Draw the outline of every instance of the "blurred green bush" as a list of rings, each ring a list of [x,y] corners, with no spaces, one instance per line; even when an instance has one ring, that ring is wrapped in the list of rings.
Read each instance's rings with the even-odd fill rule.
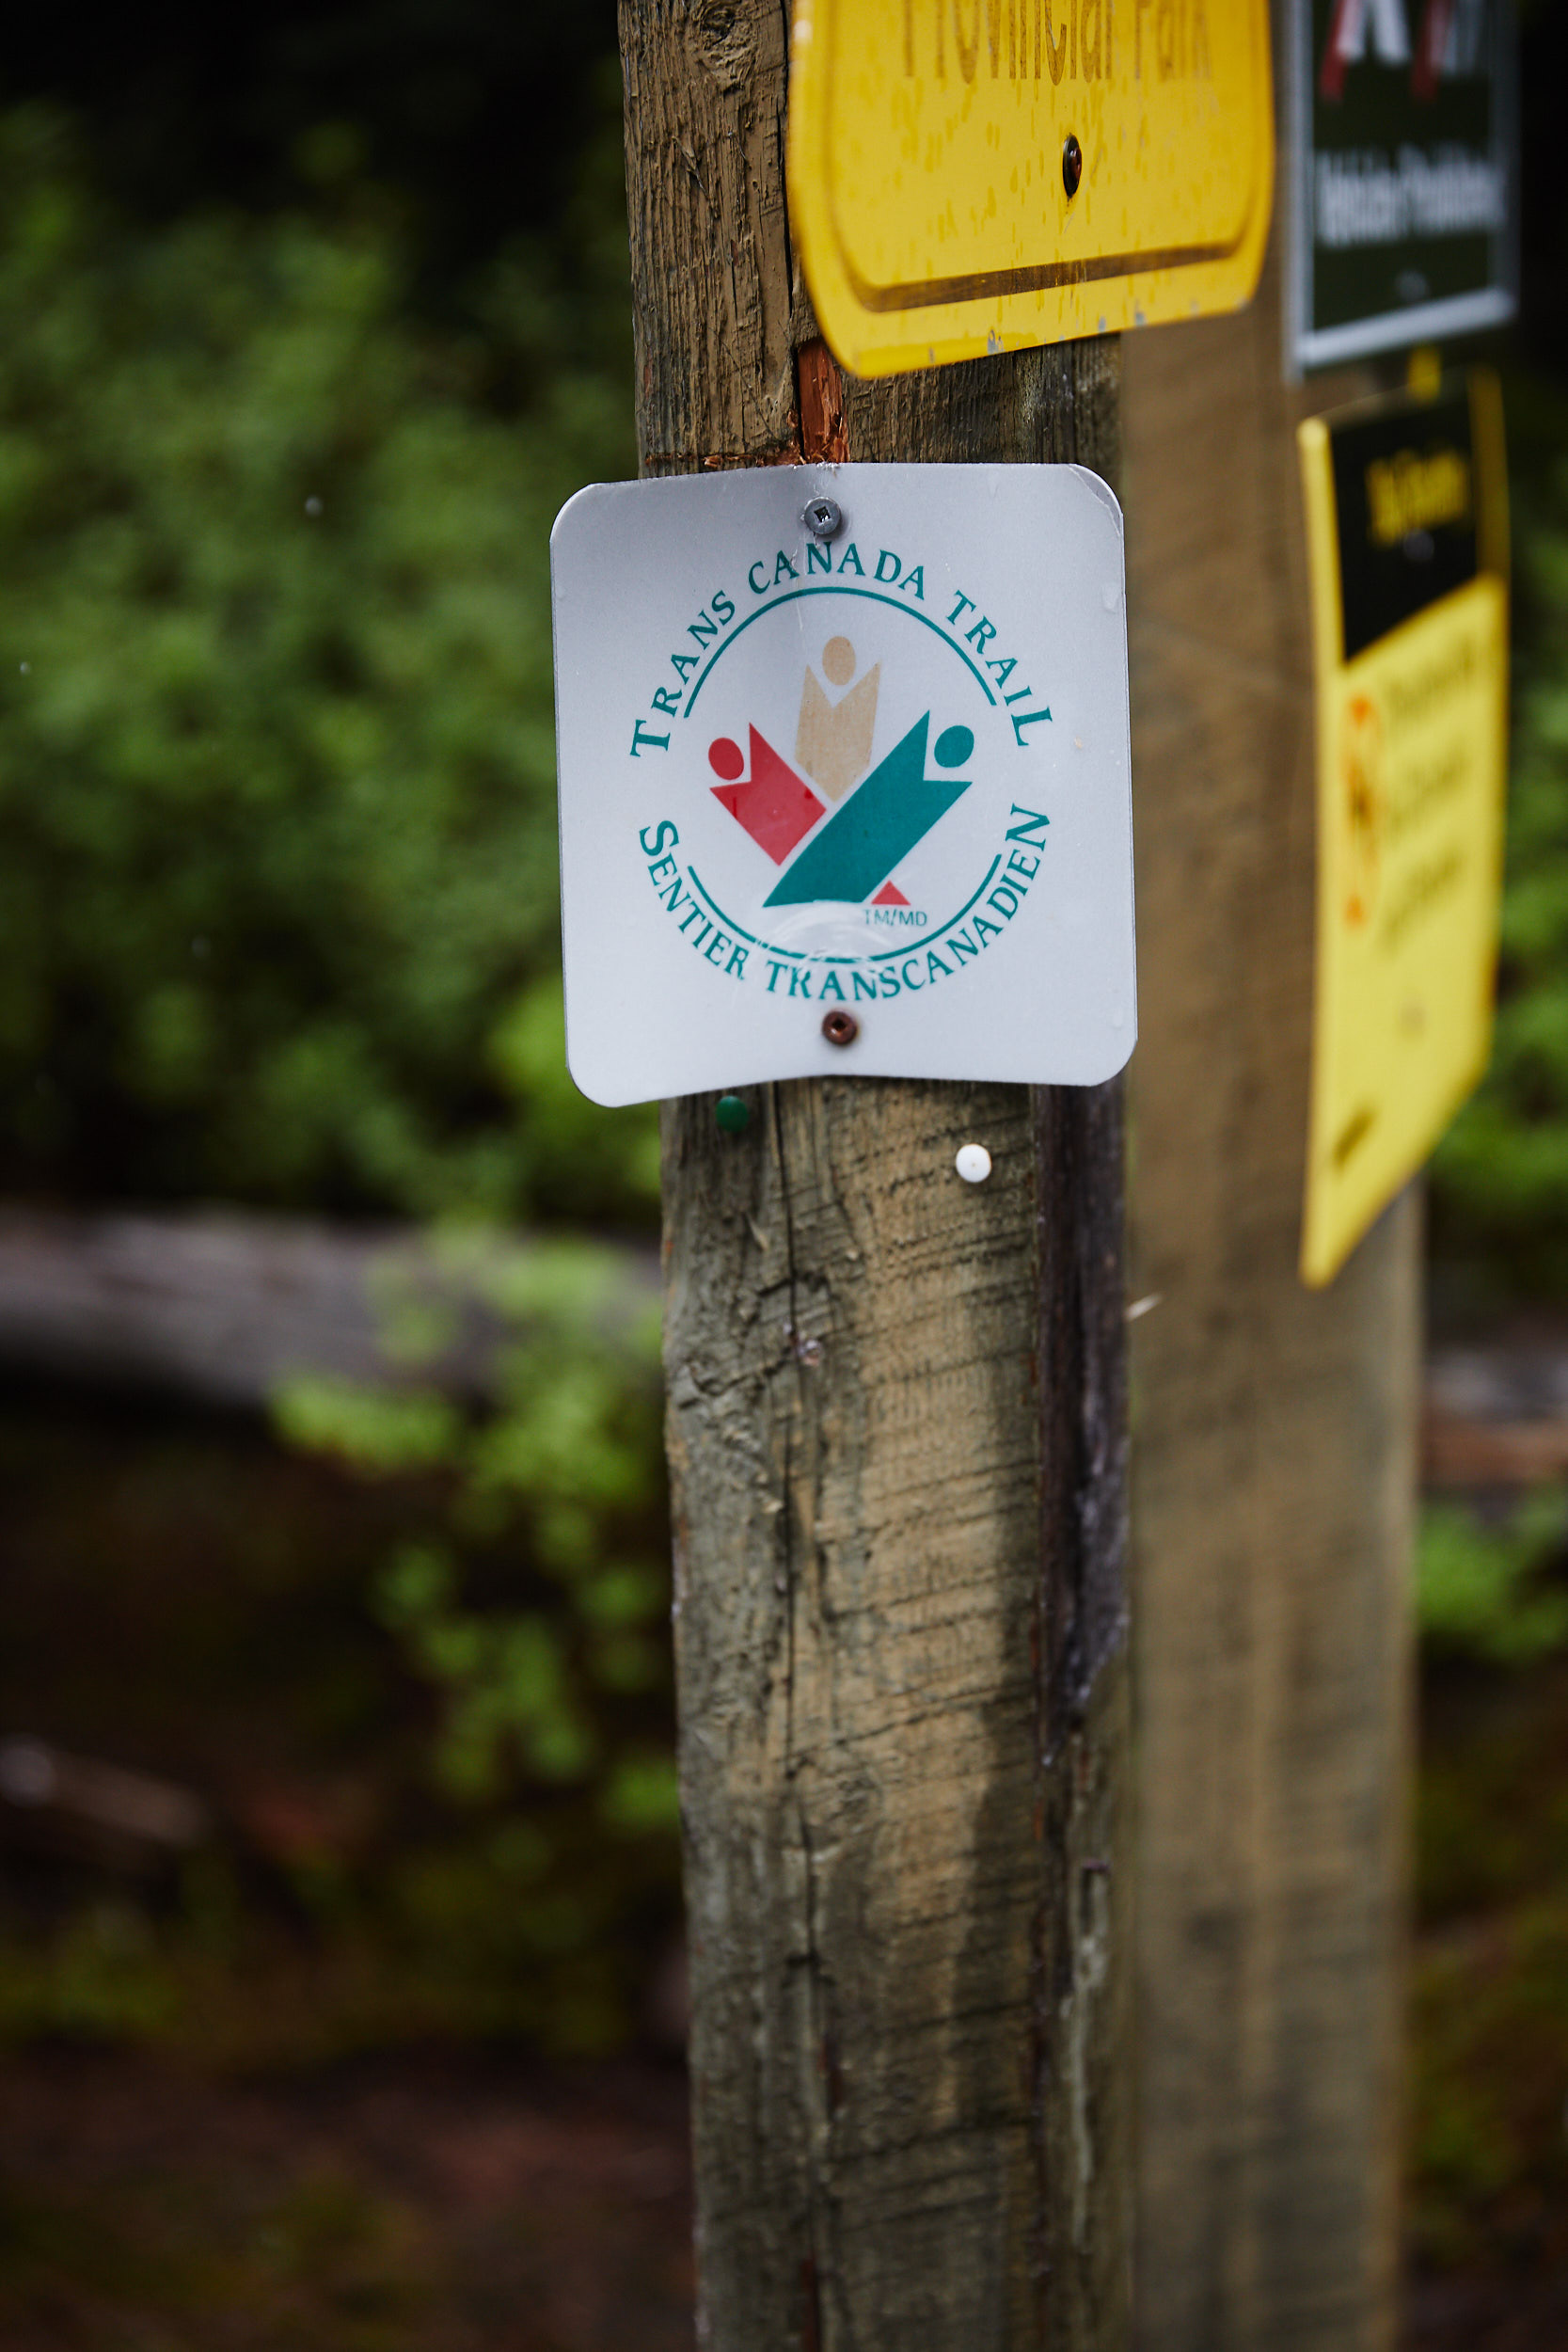
[[[1568,1497],[1560,1486],[1544,1486],[1528,1493],[1503,1523],[1489,1523],[1459,1505],[1428,1502],[1422,1514],[1417,1553],[1418,1622],[1424,1646],[1432,1658],[1467,1658],[1492,1666],[1523,1666],[1568,1646],[1568,1591],[1547,1580],[1561,1565],[1568,1530]]]
[[[396,201],[360,182],[353,131],[324,129],[304,158],[320,198],[310,215],[203,214],[133,230],[97,199],[68,120],[33,107],[0,118],[0,1183],[33,1194],[234,1199],[349,1211],[645,1217],[656,1184],[651,1114],[589,1111],[563,1074],[558,951],[547,533],[557,505],[585,480],[630,471],[629,308],[616,124],[583,159],[578,204],[554,245],[517,243],[487,265],[455,325],[425,326],[411,305]]]
[[[1568,2153],[1563,2132],[1563,2091],[1568,2079],[1568,1495],[1556,1486],[1523,1496],[1507,1516],[1432,1503],[1424,1514],[1417,1562],[1423,1660],[1421,1770],[1416,1812],[1416,1880],[1420,1931],[1412,1957],[1408,2237],[1424,2266],[1500,2272],[1545,2268],[1561,2244]]]
[[[426,2042],[527,2042],[559,2051],[604,2050],[642,2026],[673,2032],[667,1984],[679,1926],[678,1844],[671,1728],[670,1582],[653,1297],[627,1307],[624,1253],[562,1236],[515,1250],[477,1234],[442,1245],[469,1253],[473,1281],[516,1327],[499,1410],[460,1409],[445,1395],[297,1382],[277,1406],[287,1451],[244,1422],[129,1418],[112,1404],[31,1395],[0,1397],[0,1470],[8,1491],[7,1641],[0,1657],[0,1727],[26,1726],[71,1753],[127,1761],[194,1788],[211,1810],[212,1836],[184,1856],[103,1844],[86,1825],[8,1820],[0,1890],[0,2046],[40,2039],[161,2043],[194,2063],[251,2073]]]
[[[472,1951],[504,1957],[496,2016],[579,2046],[614,2039],[629,2022],[601,1946],[629,1908],[675,1887],[679,1802],[670,1738],[669,1553],[659,1429],[658,1313],[655,1301],[627,1320],[622,1257],[592,1242],[562,1238],[507,1252],[484,1243],[471,1256],[480,1294],[514,1328],[494,1409],[466,1410],[437,1391],[386,1391],[324,1378],[299,1378],[279,1395],[276,1421],[285,1440],[370,1479],[436,1472],[442,1518],[394,1547],[372,1583],[371,1606],[438,1707],[428,1763],[435,1790],[474,1827],[414,1867],[427,1953],[450,1947],[449,1971],[483,1981]],[[541,1978],[541,1961],[556,1968],[531,2016],[519,1988]],[[569,1849],[551,1829],[564,1801],[576,1831]]]
[[[1432,1168],[1433,1246],[1445,1302],[1473,1313],[1517,1302],[1568,1301],[1568,400],[1544,380],[1516,372],[1506,386],[1513,464],[1515,678],[1498,1011],[1493,1063],[1488,1077],[1438,1148]]]
[[[631,472],[630,319],[615,76],[566,215],[546,238],[515,239],[432,303],[404,200],[368,181],[353,126],[325,124],[301,145],[302,201],[290,213],[205,209],[150,225],[103,202],[70,119],[39,106],[0,114],[0,1186],[49,1198],[222,1199],[344,1214],[393,1214],[463,1223],[647,1222],[657,1200],[657,1116],[589,1106],[565,1075],[559,953],[547,533],[558,505],[586,480]],[[277,1406],[285,1441],[411,1499],[360,1609],[384,1709],[410,1684],[429,1696],[407,1758],[409,1817],[351,1866],[325,1852],[290,1866],[292,1886],[344,1983],[310,1996],[325,2050],[360,2036],[523,2031],[582,2048],[625,2033],[650,1960],[626,1922],[672,1919],[676,1852],[656,1340],[648,1329],[605,1338],[606,1254],[562,1238],[513,1258],[485,1243],[496,1307],[518,1331],[496,1406],[471,1413],[436,1395],[295,1384]],[[190,1905],[135,1949],[101,1904],[0,1955],[0,2029],[195,2033],[198,1922]],[[255,1919],[213,1964],[217,1987],[260,1931]]]
[[[296,1378],[278,1397],[276,1419],[285,1440],[372,1478],[412,1471],[441,1473],[448,1496],[445,1532],[403,1545],[386,1564],[373,1591],[376,1614],[398,1638],[410,1667],[442,1695],[434,1771],[449,1797],[488,1801],[519,1779],[546,1787],[596,1783],[602,1820],[619,1829],[674,1829],[673,1768],[665,1753],[618,1744],[613,1700],[667,1686],[667,1644],[647,1638],[669,1610],[658,1423],[658,1312],[653,1302],[628,1324],[618,1312],[626,1279],[619,1253],[565,1238],[508,1252],[488,1246],[474,1261],[477,1294],[509,1320],[516,1335],[501,1361],[499,1408],[468,1412],[437,1391],[385,1391],[320,1376]],[[531,1587],[531,1605],[475,1607],[465,1587],[467,1564],[494,1560],[499,1550],[508,1564],[506,1585]],[[641,1542],[626,1551],[628,1528]]]

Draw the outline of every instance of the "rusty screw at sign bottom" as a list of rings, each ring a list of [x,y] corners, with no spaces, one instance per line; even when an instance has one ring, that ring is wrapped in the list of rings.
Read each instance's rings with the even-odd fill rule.
[[[859,1032],[859,1025],[856,1018],[847,1010],[833,1009],[824,1016],[821,1025],[822,1033],[829,1042],[844,1048],[853,1042]]]

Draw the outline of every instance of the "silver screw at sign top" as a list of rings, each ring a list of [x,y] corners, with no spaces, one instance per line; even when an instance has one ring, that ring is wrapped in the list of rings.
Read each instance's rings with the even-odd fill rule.
[[[834,501],[826,497],[817,497],[809,501],[803,509],[801,520],[814,538],[820,542],[830,541],[839,532],[843,523],[842,510]]]

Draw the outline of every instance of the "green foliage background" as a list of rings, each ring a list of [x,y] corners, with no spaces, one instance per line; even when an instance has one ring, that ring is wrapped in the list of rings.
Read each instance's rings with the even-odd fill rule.
[[[521,1255],[483,1240],[486,1227],[648,1226],[657,1206],[656,1117],[587,1105],[565,1076],[559,961],[547,539],[556,509],[582,482],[634,470],[619,118],[612,81],[548,234],[515,233],[479,257],[461,284],[436,287],[410,207],[367,172],[365,141],[350,124],[316,124],[295,143],[293,200],[272,210],[200,203],[150,221],[104,198],[73,119],[41,103],[0,114],[0,1185],[38,1200],[201,1200],[431,1220],[483,1261],[488,1305],[516,1334],[483,1408],[407,1383],[386,1394],[299,1381],[277,1403],[282,1438],[363,1485],[397,1486],[407,1524],[360,1587],[353,1623],[327,1620],[311,1638],[366,1692],[341,1769],[404,1791],[402,1831],[285,1861],[289,1900],[308,1925],[309,1997],[231,2004],[207,2042],[244,2059],[269,2048],[267,2016],[321,2020],[315,2049],[418,2031],[520,2032],[580,2048],[624,2034],[673,1923],[675,1842],[656,1334],[606,1314],[615,1262],[562,1232]],[[92,1903],[40,1930],[0,1918],[0,2029],[193,2034],[208,1990],[268,1947],[267,1901],[219,1858],[222,1899],[198,1871],[165,1921]],[[214,1707],[239,1693],[262,1621],[235,1592],[232,1664],[210,1668]],[[294,1707],[316,1667],[279,1661],[277,1706]],[[125,1754],[104,1715],[74,1736]],[[412,1757],[391,1762],[394,1724],[412,1732]],[[27,1719],[52,1732],[48,1692]]]
[[[0,119],[0,1178],[11,1192],[232,1200],[436,1216],[646,1217],[656,1181],[649,1118],[590,1112],[563,1076],[557,939],[547,532],[558,504],[585,480],[631,470],[626,270],[614,124],[583,159],[576,204],[554,248],[516,241],[485,267],[462,323],[437,329],[414,308],[396,208],[357,178],[355,135],[330,126],[307,144],[314,212],[188,214],[151,232],[118,218],[95,194],[69,123],[38,107]]]
[[[608,86],[566,208],[548,235],[514,234],[434,303],[407,208],[368,175],[360,133],[328,121],[296,141],[296,202],[272,211],[198,206],[149,225],[102,196],[71,118],[38,103],[0,115],[0,1184],[36,1197],[234,1200],[355,1213],[646,1221],[657,1186],[652,1117],[592,1110],[564,1077],[558,957],[546,532],[559,503],[584,481],[631,472],[629,312],[617,125]],[[1520,625],[1502,1003],[1494,1072],[1433,1163],[1434,1247],[1461,1301],[1568,1294],[1568,496],[1563,406],[1538,377],[1511,381]]]
[[[1443,1306],[1461,1315],[1568,1299],[1568,401],[1544,377],[1515,372],[1506,384],[1513,482],[1514,596],[1513,710],[1498,1013],[1492,1070],[1436,1152],[1432,1169],[1433,1247]]]
[[[297,1715],[302,1748],[380,1789],[378,1825],[276,1857],[303,1942],[230,1855],[205,1856],[169,1904],[80,1902],[37,1933],[0,1918],[0,2031],[166,2036],[246,2064],[422,2033],[522,2035],[582,2049],[625,2034],[676,1912],[665,1535],[651,1332],[605,1333],[606,1260],[562,1229],[652,1226],[657,1178],[653,1115],[589,1107],[564,1075],[557,928],[546,533],[557,507],[584,481],[631,472],[629,310],[616,85],[604,10],[562,38],[560,111],[528,130],[530,205],[495,223],[515,167],[508,109],[546,84],[530,19],[475,4],[451,37],[484,154],[470,188],[455,167],[463,127],[432,130],[420,12],[348,18],[302,68],[303,19],[279,22],[255,88],[220,58],[121,96],[106,68],[85,112],[40,101],[0,107],[0,1188],[38,1200],[239,1200],[296,1210],[559,1229],[549,1251],[498,1266],[494,1305],[516,1326],[498,1398],[475,1410],[413,1386],[380,1394],[298,1382],[277,1403],[285,1442],[381,1499],[373,1557],[330,1568],[296,1532],[277,1537],[298,1593],[269,1557],[239,1579],[231,1667],[215,1632],[204,1656],[216,1703],[242,1696],[247,1626],[278,1627],[275,1703]],[[1542,373],[1508,379],[1516,536],[1515,725],[1502,992],[1495,1069],[1435,1157],[1431,1200],[1440,1295],[1465,1314],[1568,1296],[1568,414]],[[1434,1511],[1421,1546],[1422,1632],[1437,1675],[1549,1690],[1536,1743],[1469,1718],[1422,1799],[1422,1899],[1441,1917],[1513,1900],[1558,1867],[1564,1662],[1563,1505],[1551,1499],[1505,1525]],[[1468,2216],[1523,2176],[1547,2128],[1515,2091],[1550,2073],[1511,2053],[1524,2006],[1560,2041],[1561,1904],[1525,1911],[1489,2006],[1449,1946],[1419,1979],[1418,2218],[1433,2249],[1467,2247]],[[326,103],[388,65],[372,122]],[[498,109],[473,59],[495,55],[513,76]],[[315,1679],[358,1693],[316,1724]]]

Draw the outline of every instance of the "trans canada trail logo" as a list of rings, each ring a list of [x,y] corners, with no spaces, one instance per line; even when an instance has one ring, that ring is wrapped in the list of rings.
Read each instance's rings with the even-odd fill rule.
[[[808,667],[802,693],[794,758],[816,790],[787,766],[754,724],[749,728],[749,759],[735,739],[720,737],[708,747],[709,765],[725,780],[714,793],[763,851],[785,870],[764,902],[768,906],[864,901],[901,906],[910,903],[890,878],[895,867],[966,790],[968,780],[927,773],[930,713],[925,713],[873,771],[870,761],[880,679],[879,663],[851,686],[856,667],[855,647],[846,636],[833,636],[822,650],[822,670],[828,681],[848,690],[835,705]],[[968,727],[955,724],[942,731],[929,754],[939,770],[953,771],[970,760],[975,739]]]
[[[679,939],[728,982],[821,1004],[920,996],[1003,946],[1044,863],[1050,824],[1038,742],[1052,716],[992,617],[956,586],[927,603],[925,567],[883,548],[864,556],[854,544],[773,551],[752,564],[740,596],[721,588],[671,638],[670,670],[633,725],[629,751],[657,796],[657,813],[636,832],[650,883]]]

